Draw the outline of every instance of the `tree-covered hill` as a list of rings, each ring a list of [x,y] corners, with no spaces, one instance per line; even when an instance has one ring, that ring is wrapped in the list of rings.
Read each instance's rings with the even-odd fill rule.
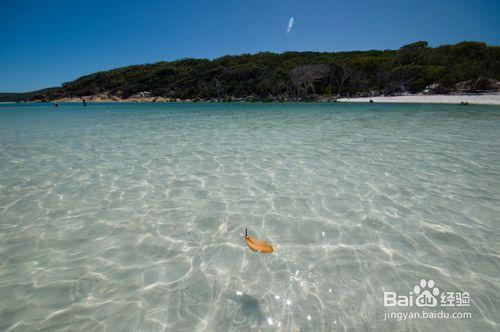
[[[43,96],[46,96],[54,94],[58,92],[60,88],[55,87],[57,88],[49,88],[23,93],[1,93],[0,91],[0,102],[17,102],[30,100],[43,98]]]
[[[402,47],[398,50],[337,52],[298,52],[245,54],[237,56],[224,56],[213,60],[201,59],[185,59],[169,62],[130,66],[91,74],[64,84],[59,88],[29,95],[26,99],[51,99],[97,95],[113,96],[125,99],[138,94],[176,99],[209,100],[233,100],[242,98],[252,100],[308,100],[324,96],[354,96],[389,95],[424,92],[429,93],[474,92],[497,89],[500,78],[500,47],[478,42],[467,42],[430,48],[426,42],[421,41]]]

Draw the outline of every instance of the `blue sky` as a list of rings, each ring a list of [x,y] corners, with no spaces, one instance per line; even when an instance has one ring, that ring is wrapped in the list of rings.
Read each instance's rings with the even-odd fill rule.
[[[345,50],[394,49],[416,40],[427,40],[431,45],[450,44],[465,40],[483,41],[493,45],[500,45],[500,0],[480,0],[470,1],[454,0],[388,1],[384,0],[342,1],[312,0],[265,0],[147,1],[64,0],[58,1],[0,0],[0,91],[27,91],[61,84],[86,74],[127,65],[171,60],[185,57],[212,58],[227,54],[255,53],[261,51],[283,52],[287,50],[338,51]],[[290,17],[295,17],[291,31],[287,33]]]

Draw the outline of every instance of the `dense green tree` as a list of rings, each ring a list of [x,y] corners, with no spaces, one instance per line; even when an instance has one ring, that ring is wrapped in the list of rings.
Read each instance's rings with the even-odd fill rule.
[[[41,100],[65,97],[75,97],[104,94],[125,98],[146,91],[155,96],[188,99],[213,99],[226,100],[234,98],[245,98],[253,100],[307,100],[313,95],[347,96],[383,94],[414,93],[422,91],[431,84],[438,84],[442,91],[453,90],[457,83],[469,80],[477,80],[482,77],[500,80],[500,47],[478,42],[463,42],[453,45],[445,45],[433,48],[424,40],[403,46],[399,50],[338,52],[287,52],[279,54],[265,52],[235,56],[224,56],[213,60],[201,59],[181,59],[176,61],[124,67],[83,76],[58,88],[47,89],[26,94],[0,94],[0,100]],[[488,81],[483,80],[477,87],[486,87]]]

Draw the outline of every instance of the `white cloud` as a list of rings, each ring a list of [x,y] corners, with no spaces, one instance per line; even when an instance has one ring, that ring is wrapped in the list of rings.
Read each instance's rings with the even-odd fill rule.
[[[288,24],[287,31],[287,33],[288,35],[291,31],[293,27],[294,23],[294,17],[290,17]]]

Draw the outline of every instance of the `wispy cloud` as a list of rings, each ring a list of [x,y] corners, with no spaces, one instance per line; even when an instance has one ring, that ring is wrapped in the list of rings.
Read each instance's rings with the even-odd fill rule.
[[[287,31],[287,36],[290,33],[293,27],[294,23],[294,17],[290,17],[288,24]]]

